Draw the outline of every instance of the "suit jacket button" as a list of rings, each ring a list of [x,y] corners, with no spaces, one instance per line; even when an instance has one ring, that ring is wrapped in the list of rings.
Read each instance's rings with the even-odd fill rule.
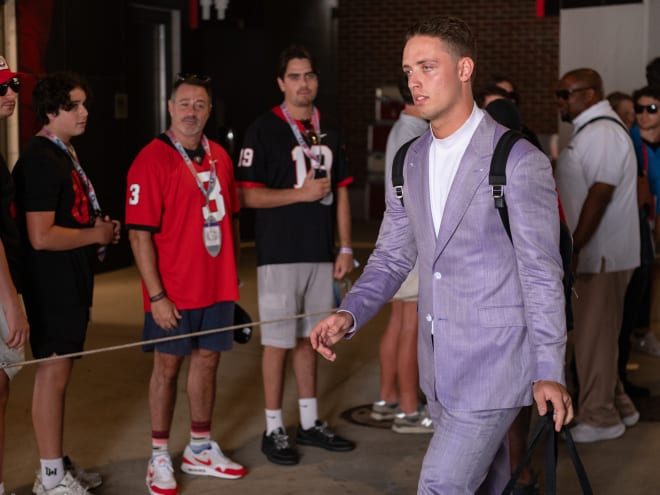
[[[431,322],[432,320],[432,315],[428,314],[427,314],[425,318],[427,322]]]
[[[436,280],[440,280],[442,277],[441,273],[440,272],[436,272],[434,273],[434,277]]]

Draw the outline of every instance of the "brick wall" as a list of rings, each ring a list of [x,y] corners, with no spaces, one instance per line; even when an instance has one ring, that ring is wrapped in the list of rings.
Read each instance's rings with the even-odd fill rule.
[[[375,88],[387,84],[394,84],[399,73],[404,33],[409,26],[426,15],[452,15],[460,17],[470,24],[478,39],[477,75],[475,86],[479,87],[491,73],[504,73],[516,83],[521,96],[521,108],[526,124],[538,134],[549,134],[557,131],[557,115],[553,92],[558,76],[559,33],[558,17],[540,19],[535,17],[535,2],[531,0],[466,0],[452,2],[445,0],[339,0],[337,12],[338,24],[338,85],[340,124],[345,134],[349,157],[357,185],[363,184],[366,174],[367,125],[374,119],[374,100]]]

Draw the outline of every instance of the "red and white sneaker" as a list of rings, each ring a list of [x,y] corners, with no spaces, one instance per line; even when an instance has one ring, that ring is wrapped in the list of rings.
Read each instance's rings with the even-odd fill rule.
[[[194,453],[189,445],[185,449],[183,455],[181,469],[184,473],[195,475],[204,475],[227,479],[238,479],[243,477],[246,473],[246,469],[223,454],[220,448],[216,442],[211,441],[211,447],[198,454]]]
[[[177,484],[173,474],[173,468],[169,455],[164,454],[152,457],[149,462],[147,471],[146,482],[150,495],[177,495],[178,491]]]

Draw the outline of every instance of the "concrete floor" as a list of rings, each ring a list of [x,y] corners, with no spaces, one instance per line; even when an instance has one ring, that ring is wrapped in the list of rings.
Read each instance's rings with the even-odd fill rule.
[[[221,358],[217,402],[212,433],[226,452],[249,469],[246,477],[236,482],[177,474],[181,494],[232,493],[250,495],[338,494],[415,494],[420,466],[429,435],[400,435],[387,430],[353,424],[341,418],[342,411],[377,400],[379,375],[378,340],[389,313],[384,309],[354,340],[338,346],[338,360],[333,364],[320,360],[318,391],[320,415],[334,425],[339,433],[358,442],[357,450],[347,453],[332,453],[301,446],[302,460],[297,467],[271,465],[259,451],[264,426],[258,330],[251,343],[237,346]],[[64,449],[79,465],[101,472],[105,483],[94,492],[100,495],[147,494],[144,480],[150,445],[147,393],[151,358],[135,348],[87,356],[76,363],[68,394]],[[618,440],[578,446],[596,494],[660,494],[660,470],[655,467],[660,446],[660,422],[641,422]],[[94,311],[86,348],[93,349],[135,342],[141,338],[142,306],[138,274],[134,267],[97,276]],[[28,495],[39,463],[30,417],[30,399],[34,368],[28,366],[15,378],[9,405],[4,477],[6,487],[18,495]],[[189,423],[184,382],[182,378],[170,443],[176,468],[188,439]],[[243,282],[242,305],[257,318],[254,249],[244,248],[240,271]],[[630,376],[637,383],[650,387],[655,395],[660,396],[660,360],[633,354],[633,359],[641,368]],[[558,468],[559,494],[566,495],[581,493],[562,444]],[[365,263],[378,226],[371,224],[357,224],[353,235],[359,242],[355,257]],[[294,377],[288,372],[285,393],[285,422],[292,433],[298,421]],[[534,465],[542,470],[542,461],[537,454]]]

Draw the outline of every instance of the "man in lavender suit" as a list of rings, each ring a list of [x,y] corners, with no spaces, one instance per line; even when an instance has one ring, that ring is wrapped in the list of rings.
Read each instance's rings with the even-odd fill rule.
[[[460,495],[479,493],[500,494],[510,474],[505,438],[508,428],[521,407],[536,402],[540,415],[546,414],[548,400],[554,404],[556,430],[573,419],[571,400],[562,382],[566,338],[557,199],[549,161],[534,146],[523,140],[515,145],[508,160],[505,192],[512,234],[510,242],[495,206],[488,176],[494,145],[505,130],[474,104],[471,81],[474,71],[476,46],[469,28],[461,19],[436,16],[412,27],[407,33],[402,64],[416,105],[432,127],[412,144],[405,158],[403,205],[387,187],[387,207],[375,249],[362,276],[344,300],[339,311],[320,322],[311,333],[312,346],[330,361],[337,357],[330,347],[362,326],[390,299],[418,259],[420,280],[418,352],[421,384],[436,428],[423,462],[418,494]]]

